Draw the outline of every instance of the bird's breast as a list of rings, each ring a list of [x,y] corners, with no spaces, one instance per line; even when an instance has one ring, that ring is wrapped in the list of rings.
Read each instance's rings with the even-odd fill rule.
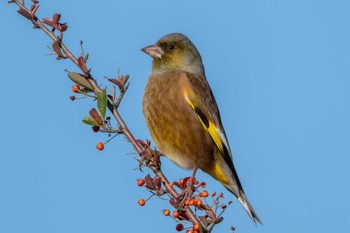
[[[212,166],[214,146],[212,141],[183,95],[185,88],[190,88],[186,83],[186,76],[178,73],[170,73],[156,76],[151,76],[148,81],[143,98],[143,110],[147,126],[156,145],[161,152],[178,165],[183,168],[191,169],[195,166],[204,169],[207,167]]]

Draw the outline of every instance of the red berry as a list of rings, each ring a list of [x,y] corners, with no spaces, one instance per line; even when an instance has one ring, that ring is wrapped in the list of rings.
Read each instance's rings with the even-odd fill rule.
[[[104,144],[101,142],[99,142],[96,147],[97,149],[102,151],[104,148]]]
[[[183,224],[180,223],[176,225],[176,230],[178,231],[182,231],[184,228]]]
[[[140,179],[137,181],[137,185],[141,187],[142,186],[145,184],[145,180],[144,179]]]
[[[98,132],[100,130],[100,126],[93,126],[92,128],[93,132]]]
[[[138,203],[140,206],[144,206],[146,202],[144,199],[140,199],[138,202]]]
[[[75,84],[72,88],[72,91],[76,93],[80,92],[80,86],[76,84],[76,86]]]

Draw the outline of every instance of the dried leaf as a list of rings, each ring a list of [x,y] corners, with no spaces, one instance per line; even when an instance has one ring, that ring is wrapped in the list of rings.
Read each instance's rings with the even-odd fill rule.
[[[56,26],[56,24],[49,18],[44,18],[42,19],[43,23],[44,23],[48,25],[53,28],[57,27]]]
[[[17,11],[17,12],[26,18],[30,20],[32,20],[32,15],[28,12],[24,10],[22,8]]]
[[[145,179],[146,187],[151,190],[155,190],[156,189],[152,179],[149,174],[145,177]]]
[[[120,81],[114,78],[108,78],[109,81],[118,86],[120,90],[123,89],[123,86]]]
[[[52,18],[53,23],[58,24],[59,21],[61,17],[61,15],[57,13],[55,13]]]
[[[64,56],[61,50],[60,42],[56,41],[55,41],[52,46],[54,51],[59,57],[63,58]]]
[[[59,28],[58,30],[61,32],[63,32],[67,30],[68,28],[68,27],[67,23],[60,23],[58,24]]]
[[[90,116],[96,121],[98,125],[103,125],[103,121],[101,117],[98,113],[96,109],[94,108],[92,108],[89,112]]]
[[[39,7],[39,5],[31,5],[33,6],[31,10],[32,17],[34,18],[37,11]]]
[[[77,73],[73,72],[69,72],[68,75],[71,80],[77,84],[92,91],[94,90],[93,87],[84,75]]]
[[[86,65],[86,61],[85,60],[81,55],[78,59],[78,64],[80,68],[85,74],[89,74],[89,71]]]
[[[124,75],[126,76],[122,76],[120,79],[120,81],[123,87],[125,87],[125,85],[127,82],[129,78],[129,75]]]

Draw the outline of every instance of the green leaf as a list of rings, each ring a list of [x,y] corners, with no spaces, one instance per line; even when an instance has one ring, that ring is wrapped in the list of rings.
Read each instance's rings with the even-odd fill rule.
[[[94,126],[99,126],[99,124],[95,121],[93,117],[89,116],[86,116],[82,121],[86,124]]]
[[[73,72],[69,72],[68,75],[68,76],[72,81],[81,86],[91,91],[93,91],[94,90],[92,85],[89,82],[86,77],[78,73]]]
[[[103,119],[105,118],[107,105],[107,92],[105,88],[104,90],[100,90],[98,93],[98,98],[97,103],[99,111]]]

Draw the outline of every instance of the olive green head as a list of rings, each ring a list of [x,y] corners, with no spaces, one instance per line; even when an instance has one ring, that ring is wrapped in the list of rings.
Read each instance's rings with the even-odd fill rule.
[[[153,62],[152,73],[157,74],[168,72],[174,70],[181,70],[193,73],[204,74],[204,70],[200,54],[195,46],[185,35],[178,33],[173,33],[165,36],[160,39],[156,44],[143,48],[142,50],[153,58]]]

